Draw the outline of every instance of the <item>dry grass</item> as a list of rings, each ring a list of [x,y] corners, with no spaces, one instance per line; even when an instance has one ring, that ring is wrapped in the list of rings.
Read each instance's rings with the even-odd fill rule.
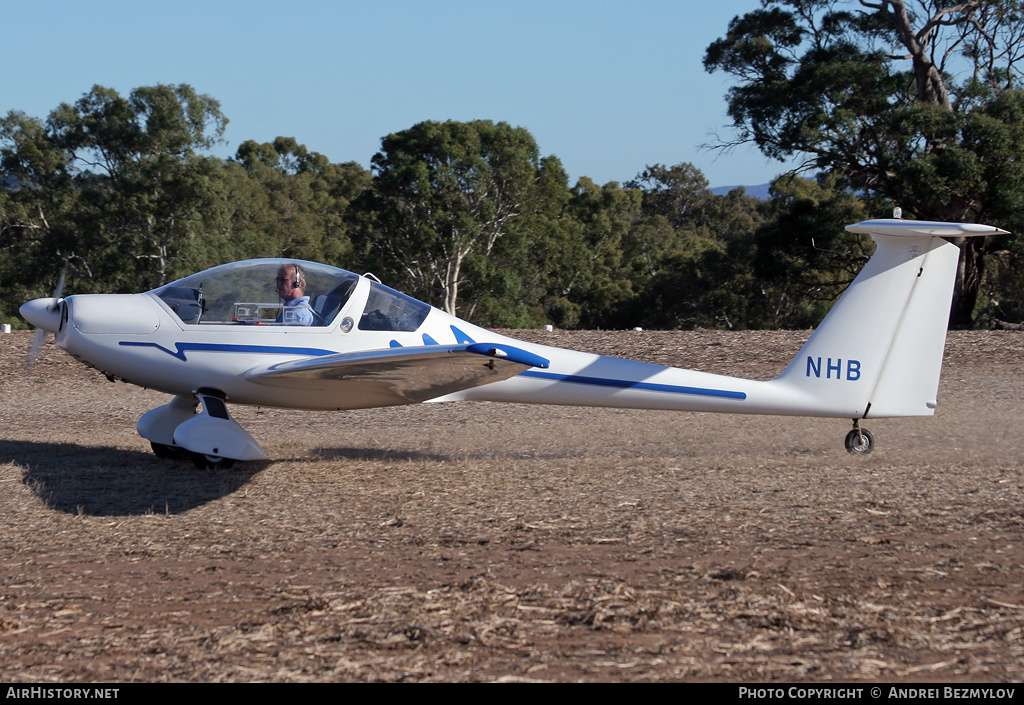
[[[1020,333],[952,333],[936,418],[872,422],[879,448],[870,458],[853,458],[841,449],[847,421],[482,404],[438,405],[326,414],[233,409],[273,459],[232,471],[206,472],[154,457],[133,428],[138,415],[165,400],[161,395],[105,380],[48,345],[33,373],[23,371],[29,334],[0,335],[0,647],[0,681],[294,681],[695,680],[762,681],[894,680],[988,681],[1024,679],[1024,469],[1020,429],[1024,338]],[[769,378],[782,369],[805,333],[519,333],[544,342],[719,372]]]

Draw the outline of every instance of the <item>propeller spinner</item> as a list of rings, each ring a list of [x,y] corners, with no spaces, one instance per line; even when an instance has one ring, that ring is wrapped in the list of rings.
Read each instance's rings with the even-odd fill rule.
[[[30,348],[27,363],[27,368],[32,370],[44,342],[47,331],[56,334],[59,330],[61,315],[61,303],[67,268],[66,265],[60,275],[53,297],[36,299],[27,302],[20,307],[19,312],[22,317],[36,328],[35,334]]]

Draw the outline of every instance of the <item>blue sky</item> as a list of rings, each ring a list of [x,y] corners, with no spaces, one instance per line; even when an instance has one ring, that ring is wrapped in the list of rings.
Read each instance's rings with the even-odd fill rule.
[[[756,8],[760,0],[632,0],[628,2],[561,0],[534,1],[336,0],[177,0],[161,3],[112,0],[37,0],[31,3],[2,0],[4,68],[0,73],[0,115],[14,109],[42,118],[62,102],[73,102],[97,83],[126,94],[141,85],[187,83],[218,100],[230,122],[219,155],[231,156],[243,140],[290,136],[335,162],[356,161],[367,167],[383,136],[423,121],[488,119],[525,127],[535,136],[543,155],[558,155],[573,180],[584,175],[599,183],[630,180],[648,164],[693,162],[714,186],[763,184],[787,168],[748,148],[723,154],[698,147],[729,131],[724,96],[730,84],[725,74],[708,75],[701,64],[705,48],[725,33],[730,18]]]

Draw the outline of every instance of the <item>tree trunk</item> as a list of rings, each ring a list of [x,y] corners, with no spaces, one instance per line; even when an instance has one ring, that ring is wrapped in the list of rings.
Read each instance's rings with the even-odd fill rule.
[[[949,320],[949,329],[962,329],[971,328],[974,323],[974,313],[978,299],[985,266],[985,238],[959,238],[954,241],[961,249]]]

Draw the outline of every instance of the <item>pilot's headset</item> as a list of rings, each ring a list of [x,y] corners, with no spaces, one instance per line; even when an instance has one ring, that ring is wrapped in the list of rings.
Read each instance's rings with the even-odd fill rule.
[[[304,291],[306,287],[306,281],[304,269],[298,263],[290,263],[289,266],[293,267],[293,280],[292,285],[296,288],[300,288]]]

